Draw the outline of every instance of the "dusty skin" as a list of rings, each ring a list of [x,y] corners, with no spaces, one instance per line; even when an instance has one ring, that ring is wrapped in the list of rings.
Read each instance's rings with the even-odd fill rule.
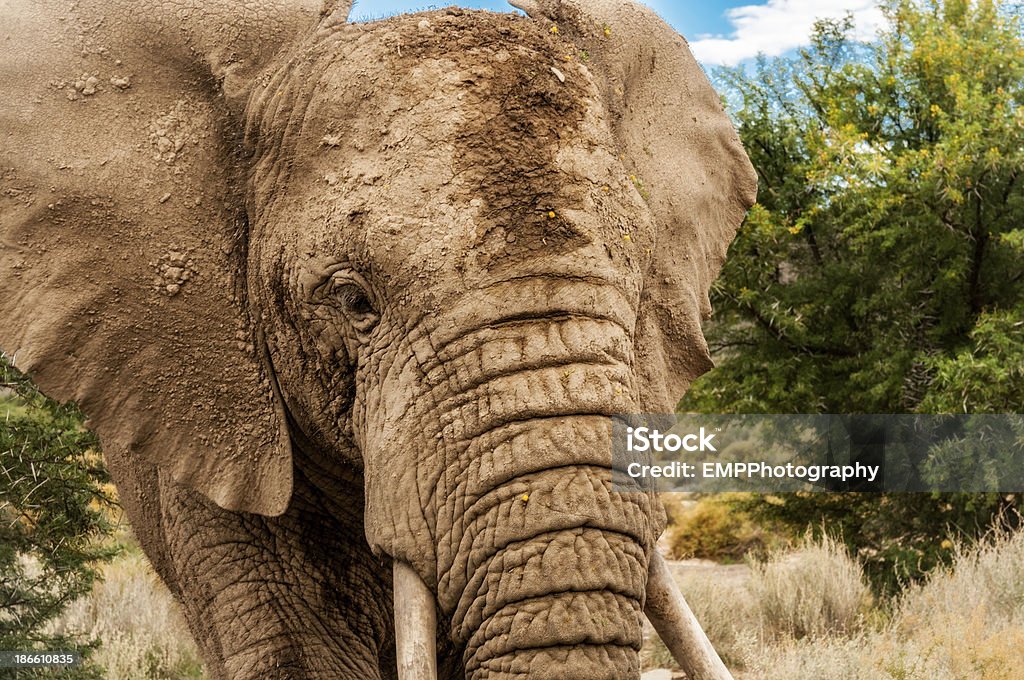
[[[179,600],[214,678],[396,678],[392,557],[411,586],[394,597],[399,608],[435,603],[435,643],[439,678],[637,679],[642,615],[653,548],[665,520],[656,497],[610,492],[609,413],[670,410],[691,380],[711,366],[700,328],[710,284],[755,190],[755,176],[715,95],[681,38],[643,6],[621,1],[524,3],[532,17],[444,10],[349,26],[346,7],[297,2],[0,0],[0,346],[53,397],[79,401],[99,434],[123,501],[145,551]]]

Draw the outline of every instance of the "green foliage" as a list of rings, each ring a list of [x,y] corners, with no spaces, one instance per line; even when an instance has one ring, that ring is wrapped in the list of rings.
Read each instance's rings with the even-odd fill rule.
[[[0,650],[91,650],[89,642],[47,632],[47,625],[75,599],[90,592],[97,575],[96,566],[112,557],[116,550],[98,543],[112,529],[103,508],[113,503],[99,485],[107,480],[95,436],[84,429],[82,416],[73,405],[61,405],[41,395],[29,381],[0,354],[0,548]],[[67,670],[21,669],[16,677],[100,678],[100,669],[87,665]]]
[[[930,365],[934,387],[921,402],[920,409],[925,412],[998,412],[1011,409],[1019,410],[1024,400],[1024,319],[1011,313],[982,314],[969,334],[970,344],[950,355],[936,357]]]
[[[1024,148],[1018,143],[1024,128],[1024,44],[1020,22],[991,2],[949,2],[921,5],[906,1],[887,6],[892,25],[874,44],[858,47],[849,40],[850,20],[819,23],[813,45],[796,61],[761,61],[753,78],[739,70],[721,72],[719,79],[736,106],[740,134],[760,176],[759,202],[743,225],[713,293],[716,315],[709,339],[718,350],[729,350],[719,370],[694,386],[686,401],[687,407],[746,412],[899,412],[919,410],[923,404],[964,408],[964,398],[948,401],[947,396],[967,392],[967,406],[1008,406],[975,396],[975,391],[1019,390],[1024,354],[1019,322],[1024,311],[1024,236],[1020,227],[1024,213]],[[984,372],[985,359],[1002,372]]]
[[[711,297],[716,311],[707,333],[719,367],[695,383],[680,406],[687,411],[753,413],[1017,412],[1024,401],[1024,189],[1020,176],[1024,165],[1024,25],[1003,0],[894,0],[883,6],[890,23],[870,45],[851,40],[852,19],[819,22],[811,46],[796,59],[760,60],[751,76],[743,69],[719,71],[717,79],[735,113],[741,138],[760,177],[759,200],[742,226]],[[1002,507],[1021,505],[1019,496],[916,495],[823,495],[754,501],[747,509],[799,526],[835,524],[879,585],[917,576],[947,558],[939,544],[945,531],[975,536]]]
[[[842,539],[864,566],[865,573],[879,593],[889,596],[906,584],[914,582],[938,566],[947,564],[954,556],[954,540],[972,540],[992,528],[993,516],[1003,527],[1010,528],[1020,523],[1012,508],[1021,506],[1016,496],[993,494],[957,494],[793,493],[774,496],[750,496],[733,502],[738,511],[748,513],[775,526],[789,527],[792,535],[808,529],[817,536],[831,535]]]

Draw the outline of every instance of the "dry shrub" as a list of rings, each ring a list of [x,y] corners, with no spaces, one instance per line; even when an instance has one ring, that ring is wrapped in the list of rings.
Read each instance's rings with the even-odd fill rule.
[[[825,535],[818,540],[806,539],[796,551],[789,553],[774,552],[766,562],[753,562],[749,589],[760,614],[760,621],[765,637],[774,639],[816,637],[832,634],[848,634],[861,629],[872,601],[870,587],[860,565],[837,540]]]
[[[748,658],[748,673],[741,677],[753,680],[790,680],[794,678],[817,678],[821,680],[1024,680],[1024,533],[994,535],[992,540],[970,551],[958,546],[952,567],[933,574],[927,583],[909,588],[895,606],[888,624],[848,636],[836,634],[797,641],[786,640],[764,645],[756,654]]]
[[[1024,613],[1024,533],[1001,532],[993,535],[974,549],[967,549],[961,544],[953,546],[955,554],[951,568],[937,571],[925,585],[911,587],[901,601],[899,610],[902,628],[909,633],[937,616],[953,615],[962,617],[965,613],[976,610],[984,610],[990,623],[1019,622]]]
[[[747,658],[756,650],[758,641],[757,628],[757,610],[744,584],[738,584],[694,574],[686,575],[679,579],[681,590],[699,622],[725,663],[731,666],[742,666]]]
[[[203,677],[201,661],[187,628],[169,592],[152,571],[144,556],[137,552],[130,552],[103,568],[104,581],[96,584],[91,594],[73,603],[53,626],[56,632],[75,631],[99,638],[103,645],[91,656],[94,662],[106,668],[106,680],[181,680]]]
[[[742,564],[729,567],[713,567],[688,570],[673,570],[682,593],[711,642],[725,663],[731,667],[742,667],[748,657],[756,653],[758,646],[758,612],[746,588],[746,578],[738,577],[735,570],[744,571]],[[658,668],[678,668],[667,649],[654,632],[649,630],[640,658],[645,669]]]
[[[998,533],[971,551],[956,545],[952,567],[936,572],[925,585],[911,587],[900,601],[887,636],[902,643],[902,653],[895,655],[887,666],[894,677],[950,679],[969,678],[973,680],[1024,680],[1024,533]]]
[[[863,626],[871,600],[869,587],[859,565],[837,541],[826,537],[819,540],[807,539],[796,552],[772,552],[764,562],[751,561],[748,579],[730,578],[726,570],[740,567],[720,567],[716,569],[686,569],[676,576],[681,589],[695,615],[724,662],[734,670],[750,668],[763,672],[768,657],[781,667],[793,669],[793,674],[772,677],[803,678],[818,677],[814,660],[788,657],[786,650],[798,645],[797,638],[826,636],[838,632],[851,632]],[[653,633],[645,646],[642,660],[645,668],[678,667]],[[858,647],[856,643],[843,641],[828,654],[846,659],[848,650]],[[843,667],[831,662],[822,667]]]
[[[886,674],[874,666],[871,656],[874,652],[862,636],[847,637],[824,637],[799,641],[783,640],[763,647],[757,657],[749,659],[747,672],[736,677],[740,680],[895,680],[895,676]]]
[[[675,497],[681,494],[663,494],[669,521],[666,538],[668,556],[674,559],[700,558],[721,561],[736,561],[748,554],[763,549],[767,540],[764,532],[745,514],[728,505],[736,494],[722,494],[687,502]]]

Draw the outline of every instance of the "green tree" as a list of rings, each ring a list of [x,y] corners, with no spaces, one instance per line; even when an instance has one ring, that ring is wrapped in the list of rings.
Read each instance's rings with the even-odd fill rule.
[[[46,625],[59,615],[71,601],[89,592],[98,575],[96,567],[117,552],[101,541],[111,530],[104,508],[114,503],[101,486],[107,479],[95,436],[84,429],[82,416],[74,406],[59,404],[45,397],[0,354],[0,650],[76,650],[88,653],[95,642],[49,633]],[[16,677],[101,678],[101,670],[88,665],[64,670],[18,669]]]
[[[711,297],[716,311],[707,333],[719,367],[694,384],[680,406],[687,411],[757,413],[1017,412],[1024,396],[1024,143],[1024,43],[1021,19],[1001,0],[894,0],[883,7],[889,23],[871,44],[852,40],[852,19],[818,22],[811,46],[794,59],[760,60],[752,72],[725,69],[716,76],[734,113],[741,137],[760,177],[759,199],[742,226]],[[877,578],[912,578],[942,560],[941,536],[948,528],[975,536],[999,509],[1020,503],[1019,497],[915,494],[883,497],[862,494],[754,500],[752,508],[792,524],[830,522],[865,559]]]

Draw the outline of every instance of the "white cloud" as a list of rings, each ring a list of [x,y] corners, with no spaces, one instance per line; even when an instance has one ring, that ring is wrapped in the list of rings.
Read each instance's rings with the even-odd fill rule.
[[[736,7],[728,10],[725,15],[734,28],[730,36],[703,36],[689,43],[696,58],[707,65],[732,65],[761,53],[770,56],[776,56],[788,51],[808,44],[813,24],[817,19],[843,17],[848,11],[854,15],[857,38],[870,38],[884,22],[884,18],[875,0],[768,0],[767,4]]]

